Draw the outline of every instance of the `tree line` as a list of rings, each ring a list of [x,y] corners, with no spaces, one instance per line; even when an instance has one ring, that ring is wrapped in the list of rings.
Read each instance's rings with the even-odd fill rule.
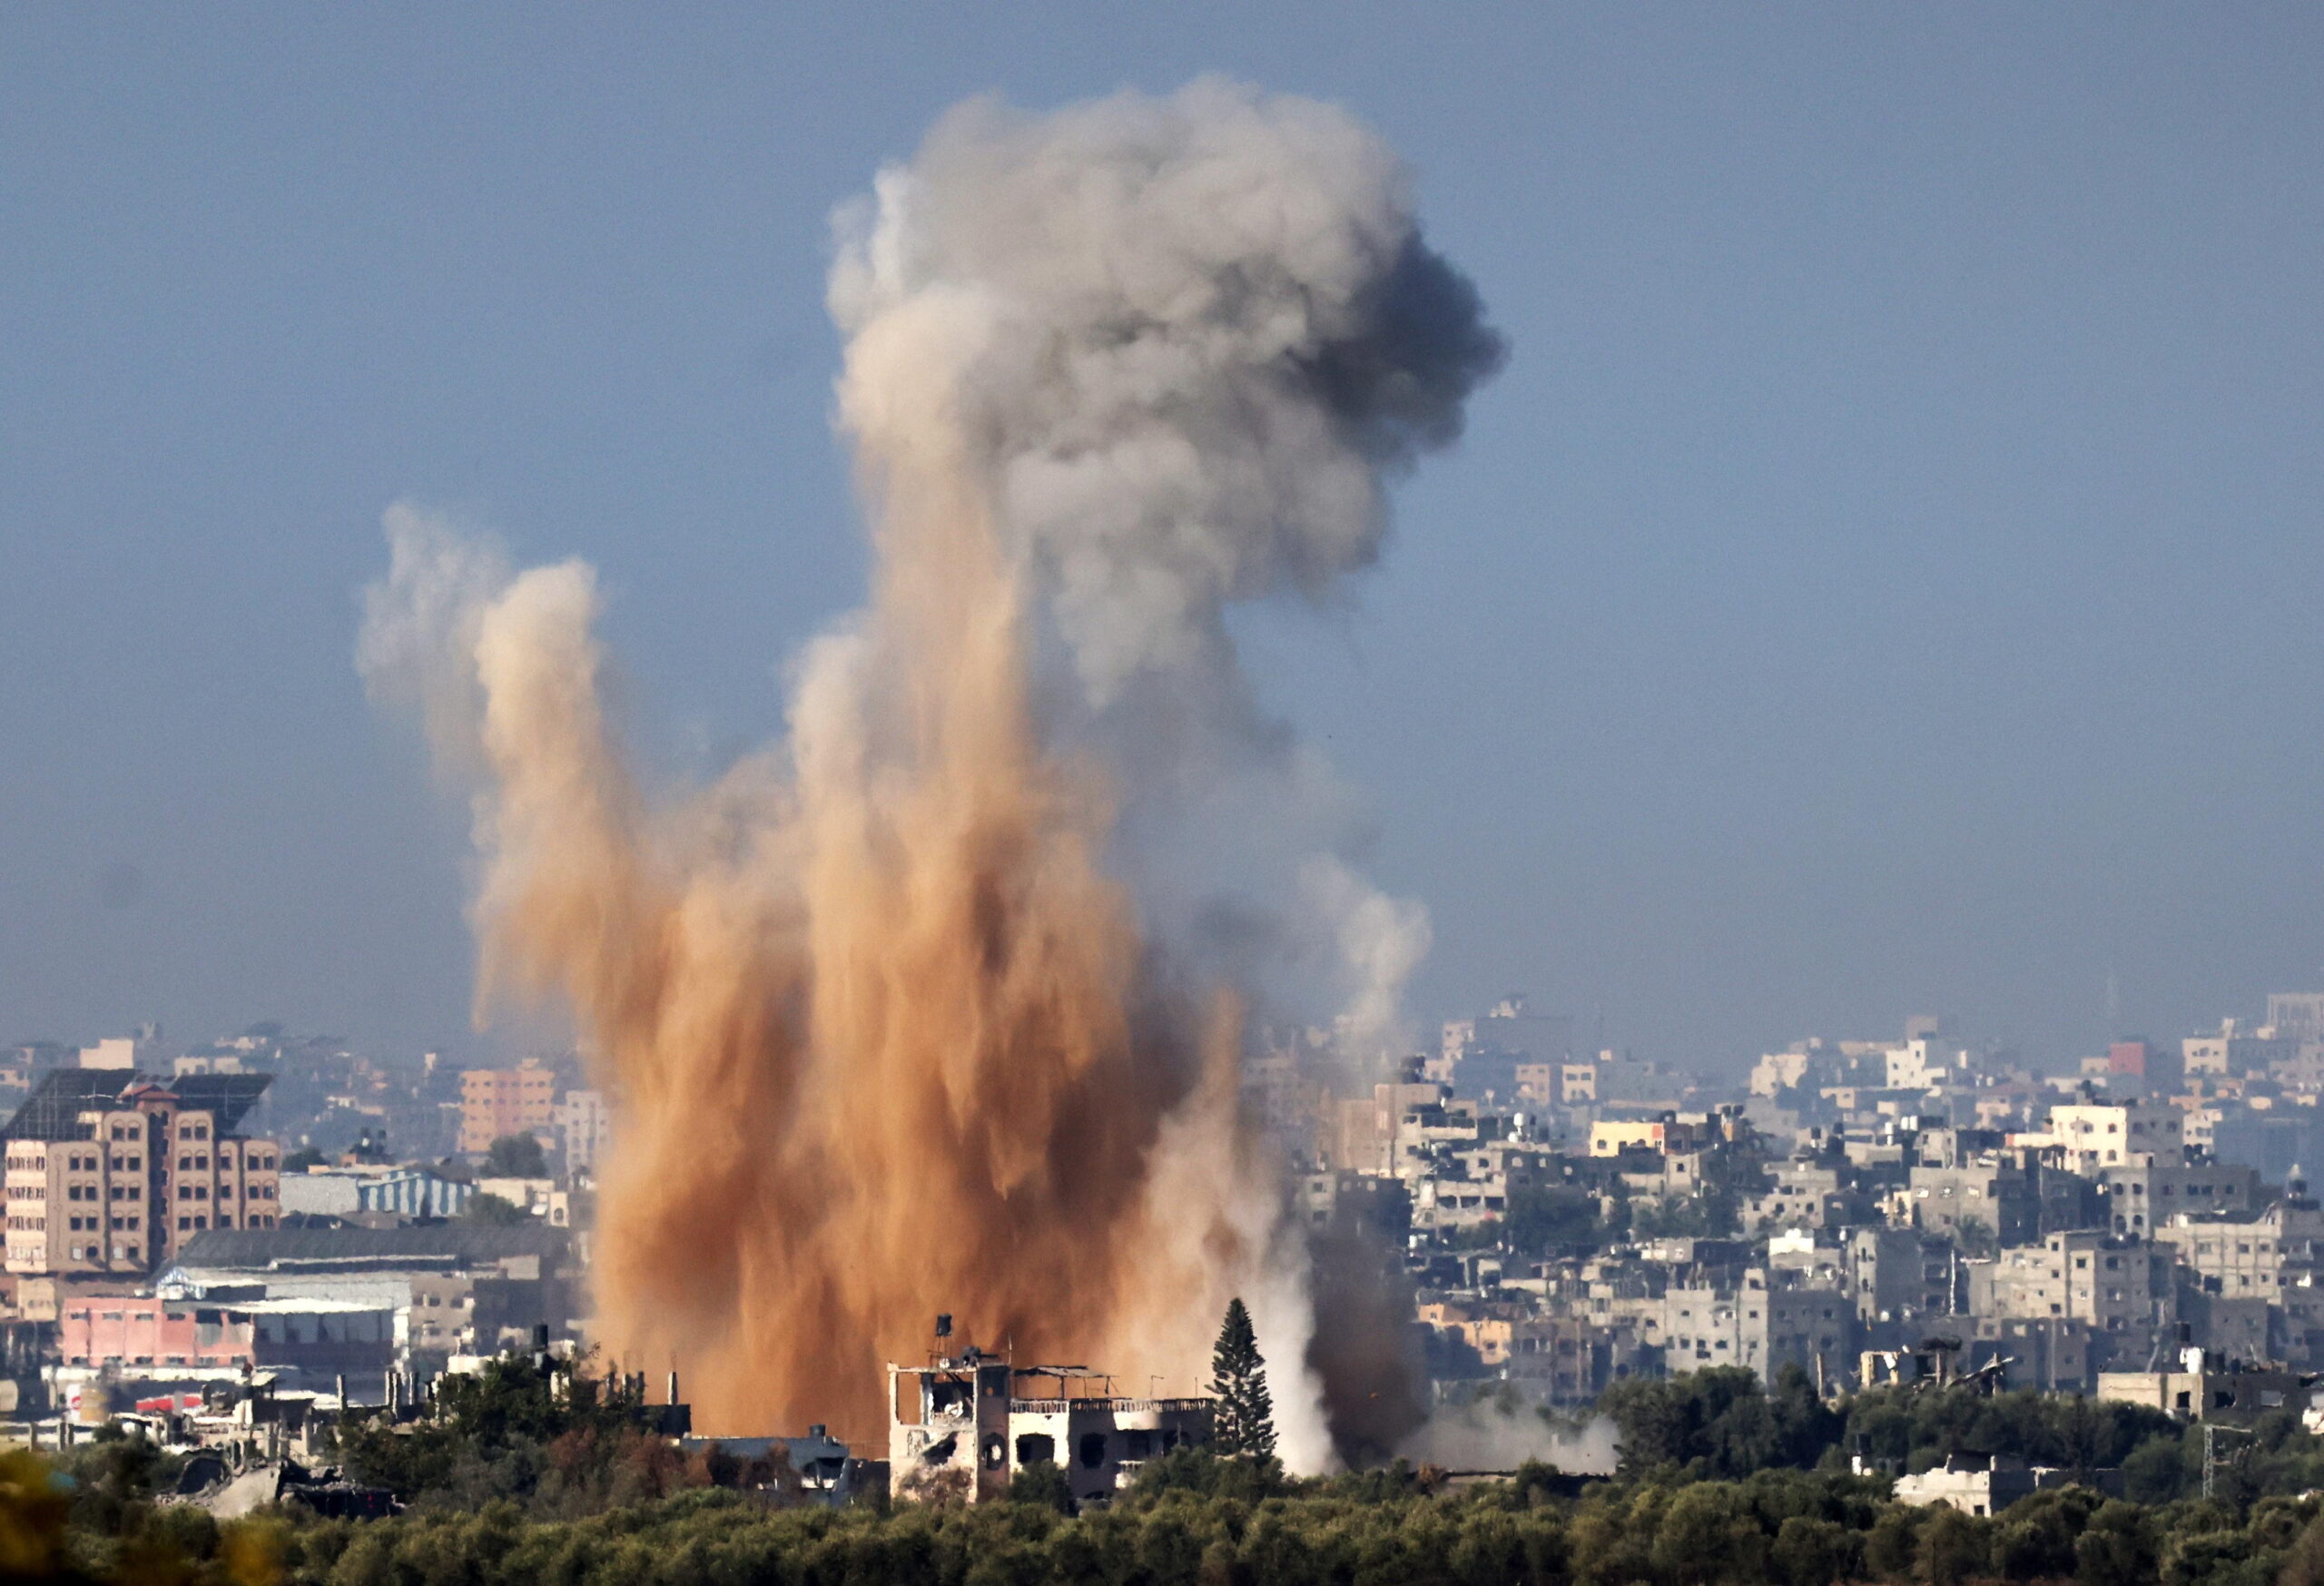
[[[1510,1479],[1454,1491],[1440,1474],[1400,1467],[1319,1481],[1292,1482],[1271,1461],[1224,1458],[1196,1449],[1166,1456],[1113,1505],[1069,1517],[1036,1493],[994,1502],[844,1510],[773,1506],[737,1491],[704,1486],[571,1519],[538,1520],[505,1497],[468,1508],[430,1504],[392,1520],[357,1522],[268,1514],[219,1525],[199,1511],[129,1499],[96,1525],[88,1488],[27,1453],[0,1460],[0,1567],[11,1579],[340,1586],[1963,1586],[2004,1580],[2112,1586],[2324,1586],[2324,1503],[2303,1496],[2142,1505],[2074,1488],[2039,1493],[1991,1520],[1891,1502],[1884,1480],[1824,1472],[1763,1470],[1738,1481],[1618,1478],[1581,1490],[1548,1467],[1527,1467]]]
[[[2288,1415],[2265,1421],[2207,1500],[2201,1493],[2200,1432],[2147,1410],[2043,1394],[1877,1391],[1830,1406],[1796,1374],[1766,1390],[1747,1372],[1718,1370],[1620,1384],[1602,1404],[1621,1432],[1623,1466],[1609,1480],[1582,1480],[1538,1463],[1481,1483],[1405,1464],[1320,1479],[1293,1479],[1263,1450],[1183,1449],[1152,1462],[1112,1504],[1078,1511],[1054,1469],[1028,1468],[1002,1501],[817,1508],[785,1471],[678,1449],[644,1428],[644,1407],[510,1357],[446,1387],[438,1417],[409,1427],[351,1424],[340,1454],[355,1478],[392,1486],[410,1507],[388,1521],[321,1520],[295,1507],[222,1524],[197,1508],[164,1502],[177,1463],[135,1437],[106,1436],[54,1461],[21,1452],[0,1458],[0,1575],[12,1580],[277,1586],[512,1586],[658,1581],[777,1586],[1960,1586],[2007,1579],[2093,1586],[2324,1586],[2324,1449]],[[1886,1474],[1853,1473],[1854,1456],[1892,1470],[1927,1464],[1950,1453],[1999,1453],[2063,1467],[2138,1472],[2128,1498],[2078,1486],[2040,1492],[1991,1519],[1895,1502]],[[1249,1428],[1264,1427],[1263,1373],[1246,1318],[1223,1329],[1217,1373],[1243,1394]]]

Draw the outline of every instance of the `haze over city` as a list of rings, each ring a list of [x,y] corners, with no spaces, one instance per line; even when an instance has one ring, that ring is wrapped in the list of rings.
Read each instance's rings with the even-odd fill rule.
[[[511,6],[0,7],[0,1574],[55,1582],[1218,1586],[2324,1586],[2324,652],[2314,643],[2324,328],[2324,18],[2312,8],[1512,5]]]
[[[583,557],[600,570],[625,731],[656,780],[712,773],[781,729],[785,667],[862,590],[865,566],[830,409],[839,348],[822,308],[832,212],[955,100],[988,90],[1034,108],[1217,72],[1349,107],[1410,163],[1429,241],[1473,281],[1511,352],[1452,453],[1397,485],[1384,555],[1317,612],[1282,599],[1233,619],[1257,693],[1338,768],[1347,849],[1384,892],[1427,908],[1433,944],[1404,994],[1419,1029],[1517,990],[1642,1056],[1738,1074],[1756,1053],[1805,1034],[1887,1034],[1921,1010],[2056,1064],[2135,1032],[2172,1039],[2321,978],[2315,584],[2319,21],[2307,11],[1448,8],[1178,8],[1087,27],[1078,10],[710,13],[653,26],[633,13],[18,13],[0,54],[3,620],[13,640],[0,709],[15,774],[0,782],[0,1020],[11,1036],[94,1039],[153,1018],[191,1039],[273,1017],[400,1050],[498,1051],[471,1029],[464,807],[367,702],[350,657],[388,507],[407,499],[497,530],[522,564]]]

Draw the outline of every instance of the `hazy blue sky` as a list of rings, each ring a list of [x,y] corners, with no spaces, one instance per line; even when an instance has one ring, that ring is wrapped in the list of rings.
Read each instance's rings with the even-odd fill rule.
[[[605,572],[639,734],[663,763],[711,764],[774,730],[783,658],[859,592],[862,565],[827,414],[836,342],[820,307],[827,214],[956,98],[990,89],[1035,106],[1216,70],[1346,103],[1410,157],[1433,240],[1474,276],[1514,352],[1459,448],[1405,489],[1397,542],[1351,613],[1249,623],[1256,670],[1376,802],[1375,874],[1433,908],[1438,944],[1413,1000],[1433,1014],[1520,988],[1655,1056],[1717,1061],[1806,1033],[1886,1032],[1922,1008],[2056,1057],[2103,1039],[2110,968],[2125,1025],[2168,1035],[2324,978],[2324,454],[2316,435],[2324,367],[2324,12],[2296,6],[1263,5],[5,7],[0,34],[0,1035],[93,1037],[153,1016],[188,1037],[270,1016],[395,1044],[468,1048],[461,814],[430,790],[416,744],[370,714],[350,661],[359,586],[384,564],[378,516],[406,495],[496,521],[524,557],[586,556]]]

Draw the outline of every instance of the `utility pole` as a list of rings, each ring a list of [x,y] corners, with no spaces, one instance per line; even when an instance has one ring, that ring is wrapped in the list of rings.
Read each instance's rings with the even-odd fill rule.
[[[2216,1494],[2216,1473],[2222,1464],[2232,1463],[2236,1455],[2230,1453],[2224,1461],[2217,1453],[2217,1439],[2221,1433],[2247,1438],[2252,1435],[2250,1432],[2238,1428],[2223,1426],[2206,1420],[2202,1429],[2202,1496],[2206,1502],[2212,1501]]]

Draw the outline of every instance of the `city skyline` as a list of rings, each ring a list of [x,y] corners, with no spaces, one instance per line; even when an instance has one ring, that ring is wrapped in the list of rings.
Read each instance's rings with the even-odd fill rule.
[[[530,560],[584,555],[604,569],[643,755],[671,778],[721,763],[778,725],[781,668],[860,591],[862,567],[828,414],[836,350],[820,308],[829,212],[954,98],[990,88],[1032,107],[1220,70],[1336,102],[1379,126],[1414,163],[1433,241],[1472,273],[1514,350],[1452,462],[1403,487],[1387,555],[1342,609],[1236,619],[1267,704],[1301,719],[1359,796],[1373,875],[1430,909],[1436,943],[1407,1000],[1422,1024],[1517,990],[1658,1059],[1729,1063],[1801,1035],[1876,1036],[1927,1010],[2055,1063],[2132,1031],[2171,1039],[2324,976],[2313,657],[2300,608],[2319,554],[2303,425],[2319,333],[2312,281],[2318,22],[2291,8],[2098,21],[1962,8],[1941,17],[1450,12],[1424,33],[1380,10],[1335,33],[1313,11],[1135,19],[1103,37],[1039,8],[987,25],[893,14],[948,46],[898,64],[866,29],[731,17],[644,38],[609,12],[566,30],[489,15],[448,49],[376,19],[259,17],[236,34],[103,11],[12,16],[0,123],[13,226],[0,518],[12,571],[0,601],[20,658],[0,679],[0,723],[20,772],[0,793],[0,1016],[9,1035],[94,1039],[153,1017],[187,1033],[275,1018],[383,1046],[499,1051],[471,1035],[459,807],[368,712],[348,657],[383,508],[401,497],[473,507]]]
[[[2324,1581],[2324,667],[2307,597],[2322,576],[2324,15],[2309,9],[1396,5],[559,6],[143,8],[97,0],[0,15],[0,1527],[11,1579],[1000,1580],[1686,1586],[2318,1586]]]

